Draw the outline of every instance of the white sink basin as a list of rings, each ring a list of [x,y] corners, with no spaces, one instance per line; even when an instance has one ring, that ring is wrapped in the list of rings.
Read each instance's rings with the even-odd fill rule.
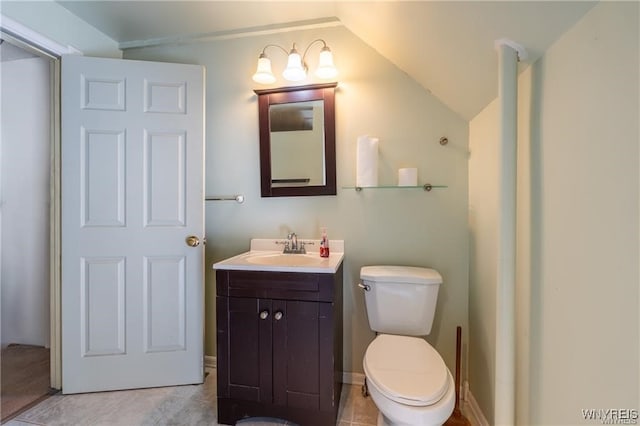
[[[246,259],[247,262],[258,265],[290,266],[319,266],[327,262],[326,258],[321,258],[318,253],[310,254],[272,254],[259,254],[248,256]]]
[[[282,240],[252,239],[250,251],[220,261],[214,264],[213,268],[219,270],[275,271],[290,272],[335,273],[342,263],[344,256],[344,240],[330,240],[331,251],[329,258],[322,258],[317,251],[309,251],[309,248],[316,249],[320,246],[320,240],[305,240],[309,247],[306,254],[282,254]]]

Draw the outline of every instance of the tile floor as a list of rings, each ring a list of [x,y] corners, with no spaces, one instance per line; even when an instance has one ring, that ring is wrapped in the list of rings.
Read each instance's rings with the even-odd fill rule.
[[[72,426],[89,425],[94,426],[193,425],[217,425],[215,375],[215,370],[211,370],[207,376],[203,385],[185,386],[72,395],[54,395],[4,424],[10,426]],[[339,410],[339,426],[354,426],[375,425],[378,412],[371,399],[362,397],[359,386],[344,385]],[[238,423],[244,426],[291,425],[291,423],[256,418]]]
[[[189,426],[193,425],[202,426],[217,425],[216,400],[216,381],[215,370],[210,370],[203,385],[196,385],[72,395],[54,395],[9,421],[5,426],[86,426],[137,426],[156,425]],[[364,398],[361,393],[361,386],[344,384],[338,416],[338,426],[376,426],[378,411],[370,397]],[[243,426],[260,426],[293,425],[289,422],[253,418],[237,423]]]

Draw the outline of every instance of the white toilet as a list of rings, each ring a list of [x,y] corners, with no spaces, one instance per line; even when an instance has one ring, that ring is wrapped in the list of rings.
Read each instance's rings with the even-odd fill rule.
[[[367,266],[362,268],[360,276],[365,292],[365,301],[370,328],[379,333],[366,350],[363,363],[369,393],[379,410],[378,425],[412,425],[421,426],[442,425],[452,413],[455,405],[455,386],[453,378],[442,358],[434,348],[420,337],[430,333],[434,316],[438,290],[443,278],[438,272],[432,269],[402,266]]]

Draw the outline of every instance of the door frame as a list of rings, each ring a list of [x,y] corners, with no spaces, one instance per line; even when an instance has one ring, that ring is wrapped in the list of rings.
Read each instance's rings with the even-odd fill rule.
[[[61,56],[67,54],[83,54],[79,50],[71,46],[64,46],[0,13],[0,36],[8,42],[44,58],[50,60],[50,145],[51,149],[50,200],[49,224],[50,242],[49,282],[50,302],[50,387],[54,389],[60,389],[62,384],[61,333],[61,197],[60,181],[61,163],[61,128],[60,105],[61,90],[60,77],[60,64]]]

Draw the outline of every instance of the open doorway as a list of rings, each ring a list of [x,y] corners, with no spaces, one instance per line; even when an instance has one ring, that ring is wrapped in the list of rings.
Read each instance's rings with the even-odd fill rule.
[[[1,70],[0,74],[2,90],[0,116],[0,226],[1,348],[1,416],[3,422],[50,394],[51,381],[50,368],[50,297],[51,169],[52,147],[52,61],[4,40],[0,45]]]

